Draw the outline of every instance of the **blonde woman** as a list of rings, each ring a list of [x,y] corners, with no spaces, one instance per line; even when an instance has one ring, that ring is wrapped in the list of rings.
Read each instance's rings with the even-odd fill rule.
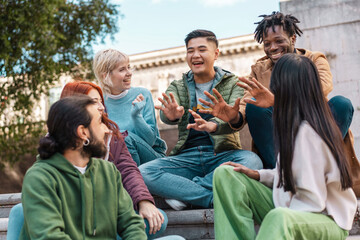
[[[126,144],[132,157],[138,166],[151,160],[165,156],[166,148],[166,143],[160,137],[155,115],[154,105],[150,91],[144,88],[138,87],[131,87],[132,71],[129,62],[129,57],[125,54],[119,51],[113,49],[101,50],[95,55],[93,63],[93,69],[96,77],[100,84],[105,96],[105,104],[110,119],[117,123],[119,127],[122,131],[126,130],[128,135],[125,139]]]

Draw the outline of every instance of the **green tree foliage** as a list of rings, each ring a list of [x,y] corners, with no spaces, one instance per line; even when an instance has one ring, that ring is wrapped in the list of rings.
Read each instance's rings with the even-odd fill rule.
[[[20,160],[27,155],[34,156],[37,154],[37,150],[39,139],[45,135],[47,131],[46,126],[44,121],[39,121],[41,122],[37,122],[22,124],[15,124],[7,126],[0,126],[0,170],[4,167],[4,163],[6,162],[10,163],[11,166],[15,163]]]
[[[91,45],[98,40],[104,41],[105,37],[112,36],[118,30],[116,25],[119,14],[118,5],[113,4],[106,0],[0,0],[0,75],[4,78],[0,80],[0,116],[11,103],[14,114],[23,118],[31,115],[33,104],[43,93],[47,94],[49,88],[54,82],[58,81],[61,74],[82,77],[90,72],[90,62],[92,55]]]

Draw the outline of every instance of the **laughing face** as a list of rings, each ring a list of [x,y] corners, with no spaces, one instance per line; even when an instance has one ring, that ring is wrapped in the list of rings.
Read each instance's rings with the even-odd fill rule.
[[[263,41],[264,45],[264,50],[267,56],[271,59],[273,63],[276,63],[280,58],[282,56],[287,53],[291,53],[294,52],[294,47],[296,39],[296,35],[294,34],[295,35],[289,37],[287,33],[284,31],[282,26],[277,25],[274,27],[275,31],[273,31],[272,27],[270,27],[265,31],[267,31]]]
[[[191,69],[195,76],[208,75],[212,75],[214,71],[214,62],[218,57],[219,51],[216,47],[215,43],[209,41],[204,37],[197,37],[199,38],[194,38],[189,41],[187,47],[187,51],[186,58],[188,65]]]
[[[119,64],[114,70],[112,70],[110,75],[113,87],[111,89],[111,94],[115,95],[119,94],[125,90],[130,89],[131,85],[131,83],[132,71],[128,61],[124,61]]]
[[[98,106],[94,104],[88,106],[87,109],[92,119],[89,128],[89,132],[90,136],[89,138],[90,142],[88,146],[83,146],[83,153],[85,156],[102,158],[106,155],[107,149],[105,141],[110,133],[110,131],[104,123],[102,119],[102,113],[98,110]]]
[[[102,98],[99,93],[96,89],[91,89],[87,95],[93,99],[96,100],[96,105],[97,103],[98,110],[101,114],[103,113],[105,109],[104,105],[102,101]]]

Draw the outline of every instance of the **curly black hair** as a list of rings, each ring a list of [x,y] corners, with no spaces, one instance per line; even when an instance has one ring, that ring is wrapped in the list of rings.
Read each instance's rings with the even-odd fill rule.
[[[258,43],[262,43],[264,38],[265,36],[266,38],[266,32],[269,27],[272,27],[272,29],[275,33],[275,26],[278,25],[282,26],[285,32],[286,31],[287,32],[289,37],[295,34],[296,34],[301,37],[302,32],[296,24],[301,22],[295,17],[289,14],[288,15],[284,15],[283,13],[274,11],[272,14],[268,15],[262,15],[258,16],[264,18],[259,22],[253,23],[258,25],[255,30],[255,34],[254,38]]]

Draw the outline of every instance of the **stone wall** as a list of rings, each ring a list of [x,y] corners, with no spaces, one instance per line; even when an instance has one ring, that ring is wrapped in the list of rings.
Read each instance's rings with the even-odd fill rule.
[[[294,0],[292,1],[281,1],[280,6],[281,12],[291,14],[298,18],[300,22],[299,27],[303,30],[303,35],[297,39],[296,47],[304,48],[315,51],[321,51],[327,56],[333,75],[334,88],[328,97],[330,98],[336,95],[343,95],[351,100],[355,110],[351,128],[355,138],[355,151],[360,158],[360,0]]]

